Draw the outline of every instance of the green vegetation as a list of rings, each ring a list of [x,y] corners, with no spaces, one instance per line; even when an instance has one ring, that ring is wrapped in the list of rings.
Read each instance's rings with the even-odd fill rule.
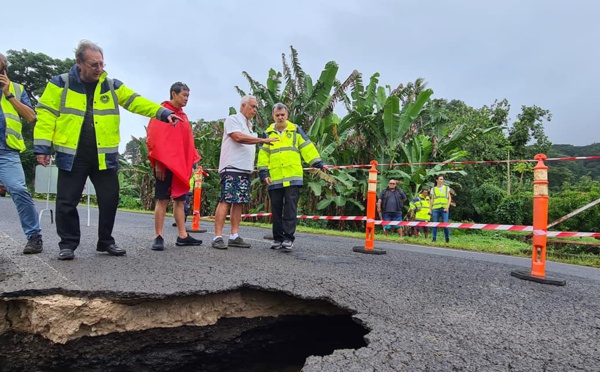
[[[265,84],[242,72],[250,89],[235,88],[240,95],[253,94],[258,98],[259,112],[255,120],[256,131],[261,134],[271,121],[271,108],[277,102],[284,102],[290,109],[290,120],[301,125],[317,147],[324,161],[331,165],[366,165],[373,159],[379,162],[378,190],[384,189],[389,178],[397,178],[410,200],[425,186],[432,186],[435,177],[442,174],[455,194],[450,215],[452,221],[532,225],[532,198],[533,162],[507,163],[509,159],[530,160],[539,152],[552,157],[600,155],[600,143],[582,147],[551,144],[544,132],[552,117],[549,110],[535,106],[522,106],[512,120],[510,103],[505,98],[476,109],[457,99],[434,98],[434,92],[422,78],[392,86],[380,84],[380,74],[374,71],[366,81],[357,70],[340,80],[338,76],[338,63],[328,60],[316,81],[302,69],[297,51],[292,47],[289,56],[283,55],[281,70],[269,69]],[[349,216],[365,215],[368,169],[331,169],[326,177],[307,171],[299,205],[299,213],[309,215]],[[600,197],[600,161],[546,162],[549,169],[549,223]],[[153,178],[146,156],[145,137],[128,141],[121,163],[121,208],[152,210],[155,206],[152,196]],[[6,54],[11,63],[10,78],[23,84],[37,96],[43,91],[46,82],[52,75],[67,71],[73,60],[57,60],[43,54],[11,50]],[[515,240],[506,240],[500,235],[456,231],[449,247],[528,256],[529,247]],[[196,145],[203,157],[201,166],[208,170],[217,168],[224,120],[207,121],[199,118],[193,125]],[[554,230],[600,232],[600,208],[596,206],[556,226]],[[549,259],[597,265],[598,254],[566,244],[560,244],[548,251]],[[299,228],[318,228],[338,234],[364,234],[362,224],[348,221],[302,221]],[[214,215],[219,187],[219,178],[212,170],[204,180],[200,214],[206,216]],[[270,212],[266,187],[254,179],[252,201],[244,212]],[[32,181],[35,158],[32,152],[31,125],[24,133],[28,149],[22,156],[28,182]],[[464,161],[493,161],[487,164],[447,165],[422,163]],[[235,108],[223,109],[222,117],[235,112]]]

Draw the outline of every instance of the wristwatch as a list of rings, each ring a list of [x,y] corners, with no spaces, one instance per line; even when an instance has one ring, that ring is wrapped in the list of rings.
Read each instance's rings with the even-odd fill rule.
[[[15,98],[14,94],[11,93],[7,95],[4,97],[8,100],[12,99],[10,98]]]

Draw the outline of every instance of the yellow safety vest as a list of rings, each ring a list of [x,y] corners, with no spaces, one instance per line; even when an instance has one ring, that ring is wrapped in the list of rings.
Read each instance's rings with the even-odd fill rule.
[[[303,185],[303,174],[302,159],[312,166],[322,161],[316,147],[300,127],[295,124],[288,121],[286,129],[280,134],[275,127],[275,123],[271,124],[264,133],[269,138],[279,138],[280,140],[269,145],[260,145],[257,163],[258,172],[268,170],[271,183],[268,188],[274,189],[291,186],[299,186]]]
[[[411,205],[411,209],[415,209],[416,213],[415,215],[415,219],[421,221],[429,221],[431,217],[430,212],[430,202],[428,196],[427,198],[420,194]]]
[[[8,147],[22,152],[25,150],[25,144],[22,135],[22,124],[18,112],[6,97],[3,94],[0,102],[6,121],[5,140]],[[16,100],[20,101],[24,90],[22,85],[11,82],[9,88],[10,93],[14,95]]]
[[[42,95],[36,108],[38,120],[34,130],[34,154],[49,154],[52,144],[56,152],[56,163],[59,168],[70,171],[76,154],[81,130],[87,106],[87,100],[85,88],[79,77],[79,69],[75,64],[69,73],[56,76],[51,79]],[[107,78],[107,73],[103,72],[99,79],[94,94],[94,105],[93,112],[98,154],[99,170],[118,168],[118,146],[120,142],[119,128],[120,124],[119,105],[131,112],[148,117],[155,117],[159,120],[166,109],[160,105],[144,98],[128,88],[118,80]]]
[[[449,187],[445,185],[444,185],[440,191],[438,187],[433,187],[433,208],[431,209],[445,209],[449,208]]]

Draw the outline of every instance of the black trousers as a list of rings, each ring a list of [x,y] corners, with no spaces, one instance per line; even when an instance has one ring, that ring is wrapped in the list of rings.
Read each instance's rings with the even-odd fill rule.
[[[279,189],[268,190],[271,202],[272,216],[272,228],[274,241],[281,242],[288,240],[293,242],[295,238],[294,236],[296,228],[297,216],[297,206],[299,199],[299,186],[290,186]]]
[[[57,233],[61,239],[59,243],[60,249],[76,249],[80,242],[80,221],[77,207],[82,197],[85,184],[88,175],[95,188],[99,210],[98,240],[97,246],[104,247],[115,243],[112,233],[119,200],[119,185],[117,169],[99,170],[97,156],[88,156],[76,157],[71,171],[59,170],[57,185],[56,210],[56,219]]]

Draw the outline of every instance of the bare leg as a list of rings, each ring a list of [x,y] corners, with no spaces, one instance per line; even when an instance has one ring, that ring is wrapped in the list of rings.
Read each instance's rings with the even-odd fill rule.
[[[174,203],[173,212],[177,227],[178,231],[178,236],[183,239],[187,237],[188,235],[186,231],[185,224],[185,216],[184,209],[185,201],[181,201],[175,200]]]
[[[155,236],[163,236],[163,228],[166,211],[168,204],[170,200],[165,199],[163,200],[156,200],[155,210],[154,214],[155,224]]]
[[[225,222],[226,217],[230,209],[230,204],[225,202],[219,202],[216,209],[215,216],[215,221],[214,226],[215,232],[215,236],[222,236],[223,229]]]
[[[239,228],[241,220],[242,204],[237,203],[233,203],[231,206],[230,218],[231,228],[231,234],[238,234],[239,232]]]

